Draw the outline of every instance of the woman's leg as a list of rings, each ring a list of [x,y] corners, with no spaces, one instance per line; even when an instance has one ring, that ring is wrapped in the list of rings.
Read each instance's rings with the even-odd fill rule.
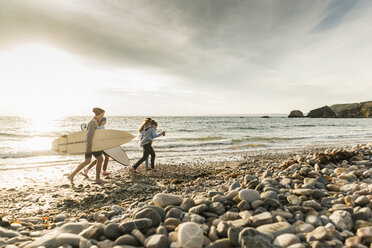
[[[145,146],[144,144],[143,151],[143,157],[137,161],[137,162],[134,166],[133,164],[133,168],[135,171],[137,167],[147,159],[150,153],[150,149],[151,145],[150,144],[146,144]]]
[[[109,160],[109,156],[105,154],[104,155],[105,157],[103,165],[103,171],[105,172],[107,169],[108,164]]]
[[[152,149],[152,145],[150,148],[151,160],[151,168],[154,169],[155,159],[156,155],[153,148]]]
[[[96,165],[97,161],[97,160],[95,160],[88,166],[89,167],[83,170],[83,175],[87,177],[88,177],[88,173],[91,168],[95,165]]]
[[[98,157],[97,158],[96,174],[96,183],[104,183],[105,181],[100,179],[100,176],[103,159],[103,156],[102,155]]]

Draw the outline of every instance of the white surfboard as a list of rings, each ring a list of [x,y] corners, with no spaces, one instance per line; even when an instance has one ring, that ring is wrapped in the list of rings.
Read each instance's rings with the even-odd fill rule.
[[[108,149],[105,149],[104,152],[106,154],[111,158],[117,162],[125,166],[129,166],[130,165],[130,161],[127,155],[123,149],[123,148],[119,146],[117,147],[112,148]]]
[[[135,136],[129,133],[124,131],[104,129],[96,129],[93,136],[92,151],[100,151],[120,146],[121,145],[127,143],[132,140]],[[53,141],[52,146],[53,150],[61,153],[72,154],[77,154],[86,152],[87,130],[77,132],[66,135],[63,135]]]

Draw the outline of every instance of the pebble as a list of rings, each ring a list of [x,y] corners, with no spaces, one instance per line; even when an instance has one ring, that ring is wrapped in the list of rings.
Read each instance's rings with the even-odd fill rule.
[[[137,239],[131,235],[130,234],[126,234],[121,236],[116,239],[113,245],[115,246],[118,245],[125,245],[138,246],[139,244]]]
[[[179,196],[171,194],[159,193],[153,197],[153,203],[158,206],[163,207],[170,206],[168,205],[173,205],[177,206],[181,204],[183,202],[183,198]]]
[[[255,190],[247,189],[243,189],[239,191],[239,199],[242,200],[247,201],[245,202],[251,203],[257,200],[260,200],[261,198],[259,192]]]
[[[336,228],[341,231],[344,230],[351,230],[353,226],[353,223],[351,215],[349,212],[342,210],[336,210],[329,218]]]
[[[146,218],[151,219],[152,223],[151,225],[152,227],[156,227],[161,223],[162,219],[161,217],[156,210],[150,208],[146,208],[140,211],[135,214],[134,219],[139,219]]]
[[[121,223],[118,227],[119,230],[123,233],[129,233],[133,231],[134,229],[143,230],[149,228],[152,224],[152,223],[151,219],[145,218],[141,219],[139,219],[125,222],[125,221]]]
[[[282,234],[289,233],[294,233],[294,227],[290,224],[286,222],[275,222],[277,223],[263,225],[258,227],[257,228],[258,231],[262,233],[272,235],[274,238]]]
[[[203,232],[202,230],[197,224],[189,222],[188,222],[181,224],[178,231],[178,240],[180,244],[183,248],[201,248],[203,244]]]
[[[147,248],[160,248],[167,247],[169,246],[169,242],[168,237],[162,234],[155,234],[146,239],[145,243],[146,247]]]
[[[296,235],[292,234],[284,234],[280,235],[274,240],[273,245],[280,247],[287,247],[301,242],[299,238]]]

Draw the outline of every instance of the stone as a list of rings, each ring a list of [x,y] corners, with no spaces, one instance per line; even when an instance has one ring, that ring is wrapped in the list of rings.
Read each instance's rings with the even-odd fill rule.
[[[24,248],[30,248],[47,247],[57,247],[56,239],[57,235],[56,233],[49,235],[45,235],[26,245]]]
[[[306,235],[307,239],[307,242],[316,241],[321,241],[330,238],[330,236],[328,232],[325,227],[321,226],[319,226],[311,232]]]
[[[106,225],[104,229],[104,236],[112,240],[115,240],[122,235],[121,231],[119,229],[119,224],[115,223],[111,223],[107,225]]]
[[[271,237],[266,235],[259,232],[255,229],[250,227],[247,227],[242,230],[239,234],[239,239],[240,247],[243,248],[271,248],[272,246],[272,239]]]
[[[232,183],[229,188],[229,192],[230,191],[234,190],[240,187],[240,183],[237,181],[233,183]]]
[[[358,206],[361,206],[362,207],[368,204],[369,204],[370,200],[369,201],[368,197],[363,195],[364,196],[360,196],[355,200],[355,204]]]
[[[168,234],[167,228],[164,226],[159,226],[156,230],[156,234],[162,234],[167,236]]]
[[[116,239],[114,243],[114,246],[119,245],[125,245],[138,246],[139,244],[137,239],[131,235],[130,234],[127,234],[123,235]]]
[[[341,192],[354,192],[358,190],[359,189],[359,185],[357,184],[347,184],[340,187],[340,189]]]
[[[269,198],[277,200],[278,198],[278,194],[274,191],[269,190],[269,191],[264,192],[260,194],[261,199],[267,199]]]
[[[188,212],[190,213],[199,214],[200,214],[206,211],[207,209],[208,211],[208,208],[206,204],[203,204],[190,208]]]
[[[302,205],[306,207],[310,207],[316,210],[317,211],[321,210],[322,208],[321,203],[320,205],[317,201],[313,200],[309,200],[304,202],[303,203]]]
[[[165,227],[167,225],[171,225],[177,227],[180,223],[181,225],[181,221],[179,219],[175,218],[167,218],[164,223]]]
[[[301,201],[300,198],[295,195],[290,195],[288,196],[287,197],[287,201],[292,205],[296,206],[300,205]]]
[[[10,230],[9,230],[5,228],[0,227],[0,237],[12,238],[17,236],[21,236],[22,235],[17,232]]]
[[[210,248],[232,248],[234,247],[232,243],[228,238],[223,238],[225,239],[220,239],[215,241],[211,243],[207,246],[205,247]]]
[[[65,221],[67,219],[66,215],[62,214],[58,214],[55,218],[54,220],[56,223]]]
[[[337,229],[341,231],[344,230],[351,230],[353,226],[353,223],[351,215],[349,212],[342,210],[336,210],[329,218],[332,223],[334,224]]]
[[[146,248],[160,248],[169,247],[169,241],[167,237],[165,235],[161,234],[157,234],[150,236],[145,242]]]
[[[229,200],[233,200],[237,195],[238,197],[239,191],[238,190],[231,190],[226,196],[226,198]]]
[[[227,237],[227,233],[229,226],[224,222],[222,221],[218,223],[217,228],[217,232],[219,237],[223,238]]]
[[[294,227],[290,224],[286,222],[275,222],[277,223],[263,225],[258,227],[257,226],[257,231],[262,232],[260,233],[271,235],[275,238],[280,235],[282,234],[289,233],[294,233]]]
[[[208,237],[212,242],[219,239],[219,238],[216,227],[215,226],[211,226],[210,231],[209,229]]]
[[[299,110],[292,110],[288,116],[288,118],[302,118],[304,117],[303,113]]]
[[[308,223],[303,223],[305,224],[296,225],[295,228],[295,233],[307,233],[311,232],[315,229],[314,226]]]
[[[291,193],[296,195],[307,196],[313,194],[315,190],[309,189],[293,189],[295,190],[291,190]]]
[[[160,216],[162,221],[164,221],[166,215],[164,209],[161,207],[153,205],[146,205],[143,209],[147,209],[149,208],[156,211],[159,215]],[[142,209],[138,210],[141,211]]]
[[[361,208],[353,212],[352,217],[353,221],[362,220],[368,219],[371,215],[371,209],[369,207],[365,207]]]
[[[86,239],[79,235],[71,233],[61,233],[56,237],[56,241],[57,247],[63,245],[70,245],[74,247],[79,247],[79,246],[81,239]]]
[[[306,223],[310,224],[314,227],[317,227],[322,225],[323,224],[321,220],[316,216],[312,215],[310,215],[306,217]]]
[[[98,240],[99,237],[104,233],[105,225],[100,223],[97,223],[93,225],[82,231],[79,235],[87,239],[94,239]]]
[[[132,236],[135,237],[140,244],[144,244],[145,240],[145,238],[144,234],[140,231],[136,229],[134,229],[131,233]]]
[[[181,204],[183,202],[183,198],[179,196],[171,194],[159,193],[153,197],[153,203],[158,206],[163,207],[170,206],[168,205],[173,205],[177,206]]]
[[[241,200],[237,206],[240,211],[249,210],[250,208],[250,204],[246,201],[242,200],[242,202]]]
[[[367,245],[372,244],[372,226],[368,226],[368,227],[359,228],[356,233],[359,238],[360,238],[361,242],[362,243]]]
[[[68,223],[63,225],[58,231],[60,233],[65,233],[78,234],[83,231],[83,230],[89,226],[90,225],[86,222],[81,222],[77,223]]]
[[[189,222],[185,222],[187,223],[184,223],[179,226],[178,235],[178,240],[180,244],[183,248],[201,248],[203,245],[203,232],[201,228],[197,224]]]
[[[24,222],[35,224],[41,223],[45,222],[43,220],[43,218],[39,217],[29,217],[25,218],[20,218],[17,220]]]
[[[239,196],[240,200],[243,200],[249,202],[247,203],[251,203],[257,200],[260,200],[260,195],[258,191],[250,189],[243,189],[239,191]]]
[[[229,239],[234,247],[238,247],[239,245],[239,236],[240,232],[245,228],[242,227],[230,227],[228,230],[227,235]]]
[[[152,223],[151,227],[156,227],[161,223],[162,219],[158,212],[153,209],[149,208],[146,208],[140,211],[135,214],[134,219],[139,219],[146,218],[151,219]]]
[[[169,218],[176,218],[181,220],[183,218],[184,214],[184,213],[181,209],[177,208],[173,207],[175,208],[172,208],[168,211],[166,215],[166,219]]]
[[[263,212],[263,213],[252,216],[250,219],[252,222],[252,226],[256,227],[267,224],[271,224],[273,221],[273,217],[271,213],[269,212]]]
[[[225,213],[225,209],[222,203],[218,202],[214,202],[208,207],[208,211],[212,213],[214,213],[220,216],[221,215]]]
[[[132,232],[134,229],[143,230],[148,228],[151,227],[152,223],[151,219],[145,218],[141,219],[140,219],[129,221],[125,221],[120,224],[118,228],[123,234]]]
[[[273,243],[274,246],[283,247],[287,247],[291,245],[296,244],[301,242],[299,238],[296,235],[292,234],[284,234],[277,236]]]
[[[360,243],[360,238],[356,236],[352,236],[354,237],[350,237],[345,240],[345,246],[348,247],[358,247]]]

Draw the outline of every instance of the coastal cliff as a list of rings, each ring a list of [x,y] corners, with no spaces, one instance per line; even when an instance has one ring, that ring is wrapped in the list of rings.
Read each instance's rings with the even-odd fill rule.
[[[326,106],[312,110],[310,111],[306,117],[315,118],[372,118],[372,101],[368,101],[359,103],[341,104],[337,104],[329,106]],[[299,116],[293,116],[292,114],[293,110],[288,118],[289,117],[301,117]]]

